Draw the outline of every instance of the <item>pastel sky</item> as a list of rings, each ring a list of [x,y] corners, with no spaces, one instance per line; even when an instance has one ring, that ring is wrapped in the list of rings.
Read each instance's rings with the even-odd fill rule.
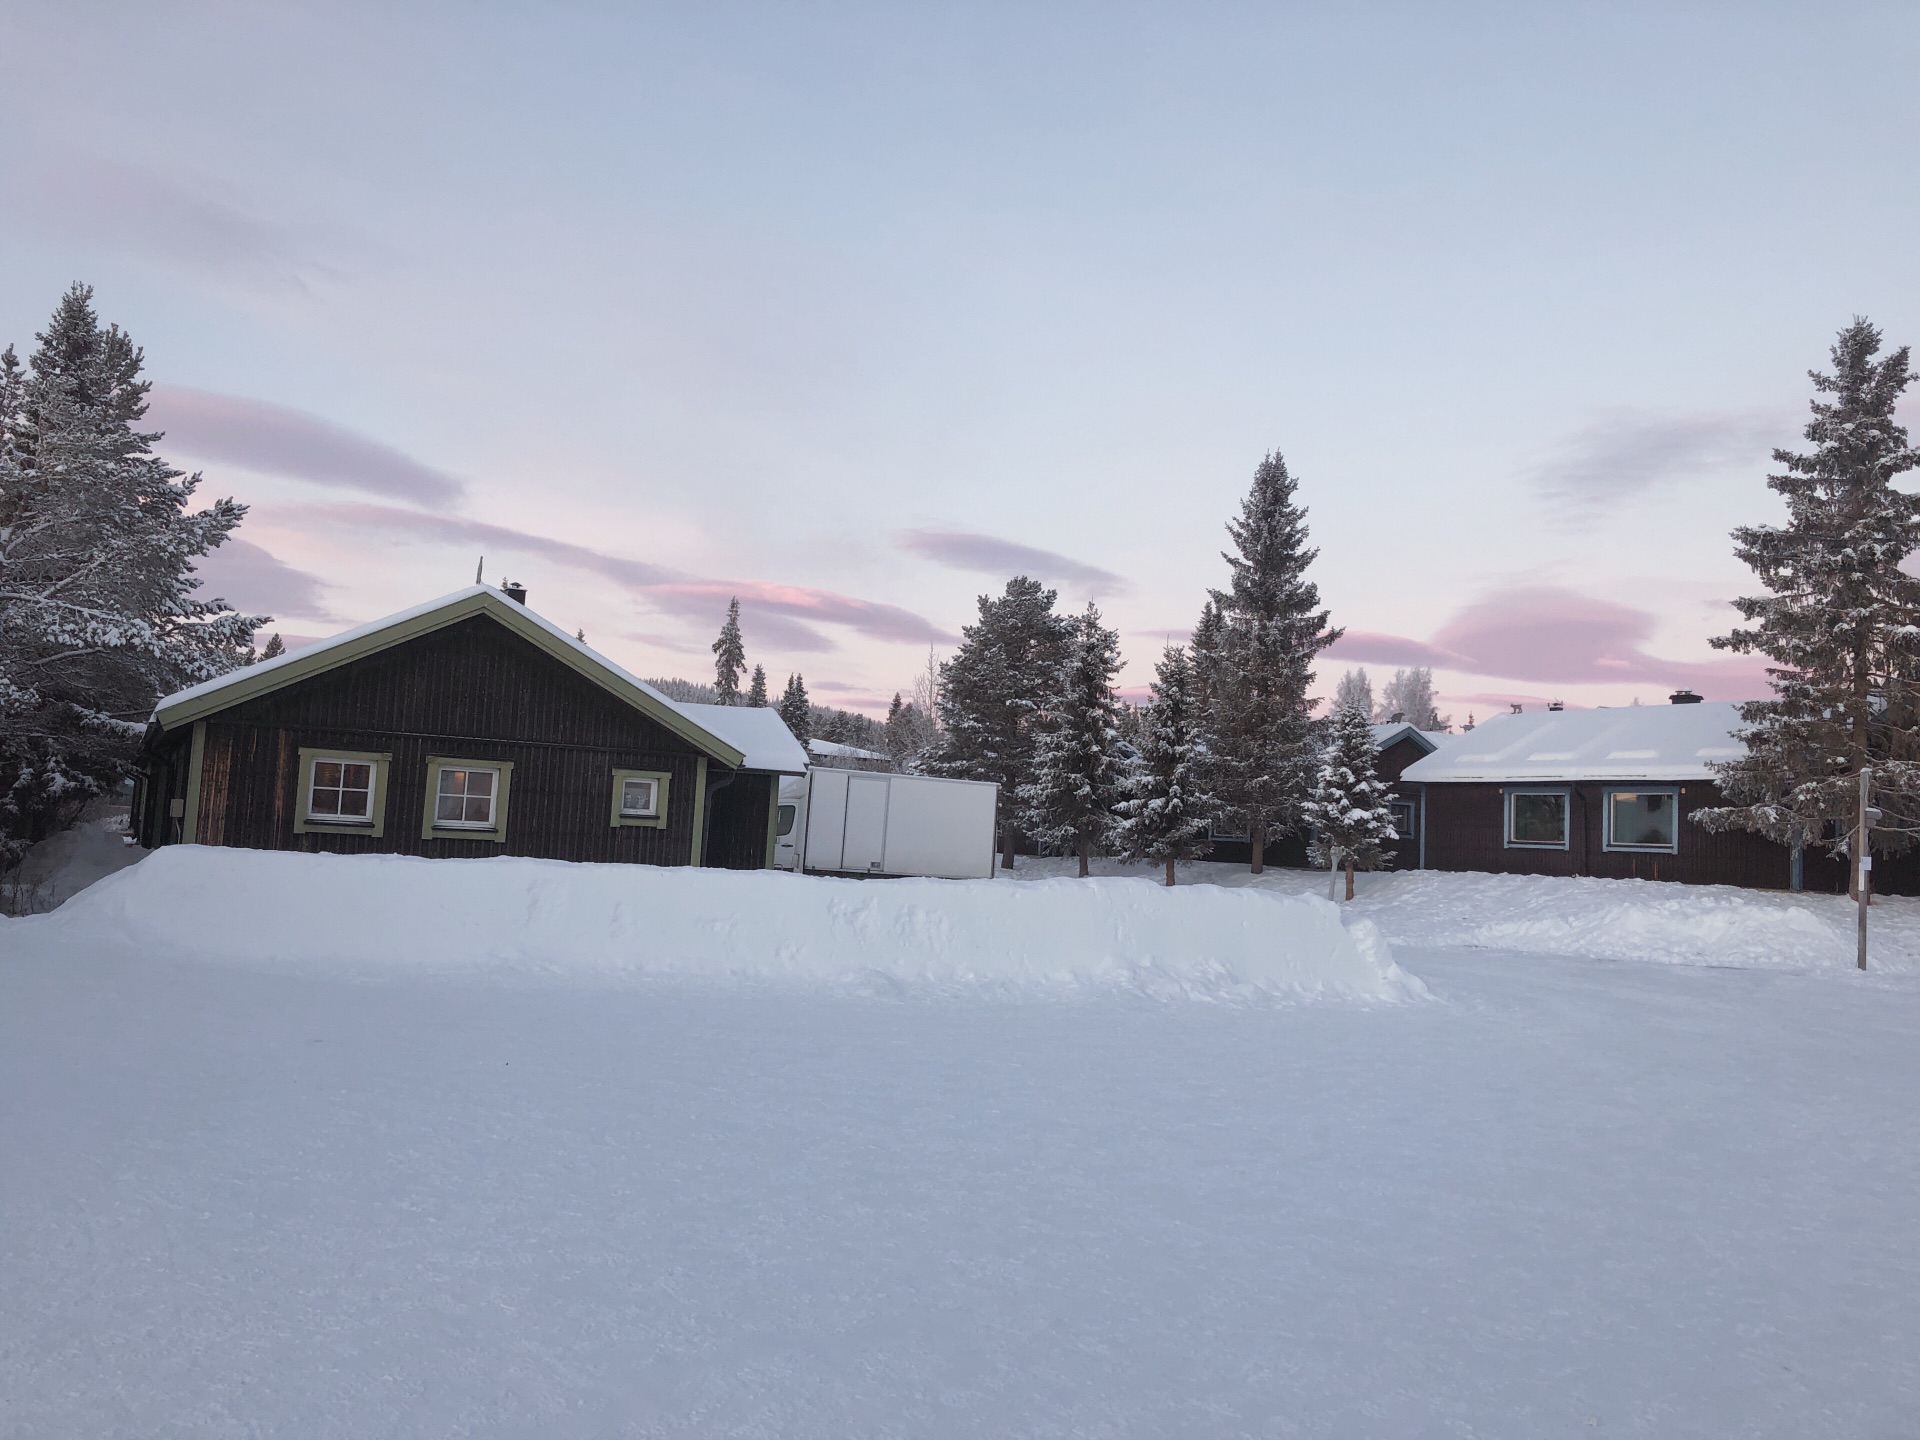
[[[1223,577],[1223,528],[1264,451],[1283,451],[1310,511],[1321,591],[1348,635],[1320,672],[1431,663],[1456,720],[1517,700],[1620,704],[1687,684],[1716,699],[1756,694],[1758,667],[1708,649],[1749,583],[1726,532],[1779,514],[1764,484],[1770,446],[1796,442],[1814,366],[1852,315],[1870,315],[1897,345],[1920,336],[1920,137],[1911,102],[1920,17],[1913,5],[998,5],[0,4],[0,336],[23,349],[74,279],[145,347],[165,454],[253,507],[239,540],[206,567],[211,588],[296,636],[323,635],[486,576],[526,582],[535,607],[640,673],[703,677],[728,596],[741,597],[749,658],[839,704],[882,706],[1016,569],[1056,582],[1071,607],[1094,597],[1122,635],[1133,688]]]

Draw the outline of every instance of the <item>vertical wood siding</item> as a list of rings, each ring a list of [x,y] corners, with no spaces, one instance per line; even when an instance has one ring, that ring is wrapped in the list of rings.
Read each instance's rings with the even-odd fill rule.
[[[522,855],[569,860],[685,865],[691,855],[696,748],[486,617],[478,616],[208,717],[200,811],[203,842],[266,849],[452,856]],[[350,832],[294,833],[301,747],[390,752],[383,837]],[[513,762],[506,843],[422,836],[429,755]],[[611,825],[613,770],[657,770],[669,773],[668,824],[662,828]],[[759,795],[757,815],[722,807],[708,853],[738,858],[754,846],[763,852],[768,777],[743,775],[728,788]],[[151,747],[147,764],[155,776],[142,837],[163,842],[166,791],[180,791],[177,737],[168,734]],[[750,835],[731,834],[735,821]]]

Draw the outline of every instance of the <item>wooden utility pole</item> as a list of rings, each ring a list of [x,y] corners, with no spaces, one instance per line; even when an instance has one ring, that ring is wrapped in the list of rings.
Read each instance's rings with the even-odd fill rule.
[[[1857,968],[1862,971],[1867,970],[1867,941],[1868,911],[1872,864],[1869,848],[1870,823],[1874,812],[1870,806],[1871,773],[1869,768],[1863,767],[1859,773],[1859,800],[1854,852],[1857,869]]]

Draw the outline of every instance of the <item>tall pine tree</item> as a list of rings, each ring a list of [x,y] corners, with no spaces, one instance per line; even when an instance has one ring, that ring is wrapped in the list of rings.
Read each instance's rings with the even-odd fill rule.
[[[1034,836],[1050,846],[1078,855],[1080,877],[1088,876],[1092,851],[1103,847],[1110,833],[1126,772],[1121,764],[1118,704],[1111,684],[1120,667],[1117,633],[1103,625],[1098,608],[1091,601],[1083,614],[1071,621],[1067,655],[1038,726],[1031,779],[1018,791]]]
[[[1003,868],[1013,868],[1020,789],[1032,780],[1037,713],[1051,691],[1067,651],[1071,623],[1054,612],[1057,593],[1022,575],[1009,580],[1002,597],[979,596],[977,621],[963,630],[961,646],[939,669],[938,720],[944,737],[921,763],[928,774],[996,782],[1000,785],[1000,838]]]
[[[253,630],[268,618],[237,614],[222,601],[197,599],[194,562],[225,541],[246,509],[224,498],[197,512],[188,509],[199,483],[151,453],[159,433],[141,430],[150,383],[140,378],[144,355],[117,326],[100,326],[88,287],[76,285],[63,297],[24,372],[10,347],[0,357],[0,869],[18,859],[25,846],[67,823],[86,800],[126,775],[148,712],[161,694],[226,672],[253,656]]]
[[[718,704],[732,706],[740,703],[739,683],[745,662],[744,649],[739,622],[739,601],[735,596],[730,602],[725,622],[712,648],[715,658],[715,686]]]
[[[1920,582],[1901,567],[1920,544],[1920,497],[1897,490],[1892,480],[1920,464],[1894,411],[1911,378],[1907,346],[1877,361],[1882,334],[1865,319],[1855,318],[1832,346],[1833,375],[1809,372],[1816,391],[1805,452],[1774,451],[1780,469],[1767,484],[1787,502],[1788,524],[1744,526],[1733,532],[1736,554],[1752,568],[1768,594],[1738,599],[1733,605],[1749,624],[1711,642],[1720,649],[1767,655],[1774,697],[1742,706],[1748,755],[1718,768],[1719,787],[1731,804],[1693,813],[1709,830],[1745,829],[1792,847],[1823,844],[1835,855],[1849,853],[1858,811],[1858,772],[1871,766],[1876,803],[1885,816],[1870,838],[1874,848],[1905,850],[1920,831],[1920,740],[1915,731],[1920,693]]]
[[[810,736],[811,706],[802,675],[795,673],[789,676],[783,695],[776,709],[789,729],[804,748]]]
[[[1204,735],[1195,703],[1193,668],[1184,647],[1169,646],[1158,665],[1153,698],[1141,719],[1137,764],[1127,784],[1128,797],[1116,807],[1120,820],[1116,834],[1119,849],[1128,859],[1164,862],[1166,886],[1176,884],[1176,865],[1203,857],[1210,848],[1209,833],[1219,805],[1204,781],[1207,772]]]
[[[1302,808],[1302,818],[1315,829],[1315,840],[1308,853],[1313,864],[1345,869],[1345,898],[1354,898],[1354,870],[1371,870],[1383,867],[1392,857],[1395,834],[1388,785],[1378,777],[1378,747],[1374,741],[1369,713],[1355,702],[1338,707],[1330,719],[1326,743],[1313,791]]]
[[[1223,619],[1218,661],[1212,678],[1215,756],[1223,802],[1249,827],[1252,872],[1262,873],[1266,839],[1290,833],[1298,826],[1300,800],[1311,782],[1315,758],[1309,693],[1317,654],[1339,637],[1305,573],[1318,553],[1307,545],[1306,511],[1295,503],[1296,485],[1278,451],[1262,460],[1237,520],[1226,527],[1236,549],[1223,555],[1230,568],[1231,586],[1211,596]]]

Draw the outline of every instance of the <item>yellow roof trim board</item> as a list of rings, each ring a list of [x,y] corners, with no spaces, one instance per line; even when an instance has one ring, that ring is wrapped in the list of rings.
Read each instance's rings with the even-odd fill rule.
[[[172,730],[479,615],[485,615],[729,768],[740,769],[746,756],[740,750],[705,729],[665,697],[530,610],[488,586],[476,585],[264,662],[245,667],[161,699],[152,718],[164,730]]]

